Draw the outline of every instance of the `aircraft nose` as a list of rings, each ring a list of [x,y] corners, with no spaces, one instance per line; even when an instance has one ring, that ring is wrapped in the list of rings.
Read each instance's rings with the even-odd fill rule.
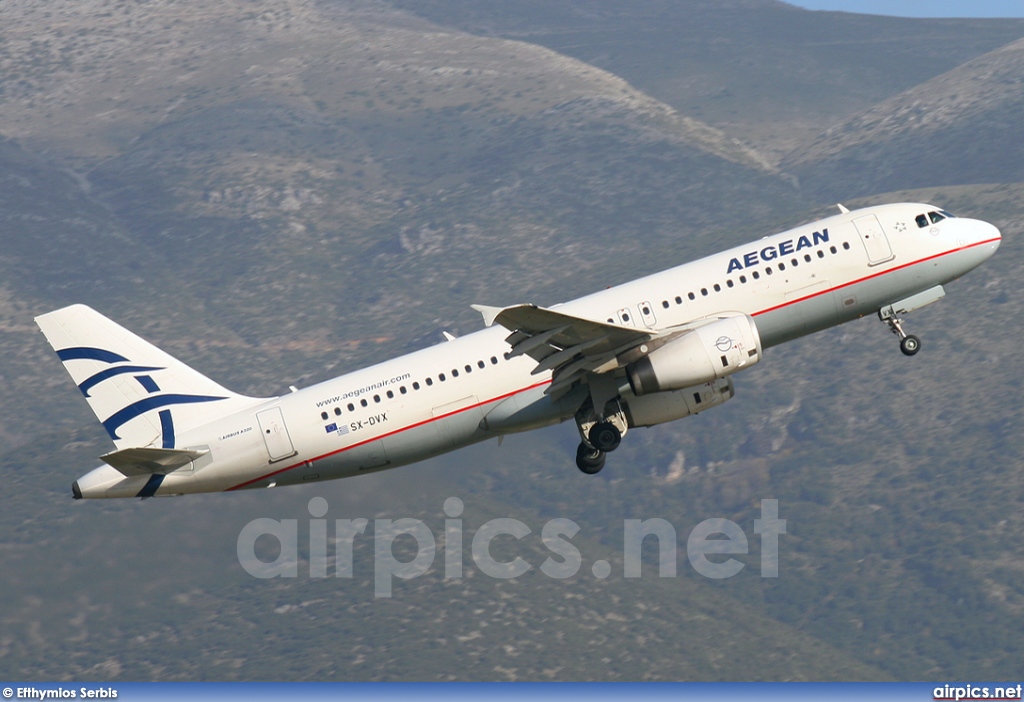
[[[978,241],[986,244],[985,248],[990,256],[994,254],[1001,244],[1001,232],[997,227],[987,222],[979,221]]]
[[[981,238],[982,242],[993,242],[997,244],[1002,241],[1002,235],[999,231],[999,228],[993,224],[989,224],[988,222],[979,222],[981,225]]]
[[[988,223],[984,223],[988,226],[988,230],[986,238],[994,239],[997,246],[1001,241],[1001,233],[999,229],[993,225]]]
[[[957,234],[961,238],[961,246],[970,243],[973,247],[982,244],[984,249],[990,256],[998,249],[1001,242],[1001,232],[997,227],[983,220],[969,219],[966,222],[966,229],[954,230],[963,234]]]

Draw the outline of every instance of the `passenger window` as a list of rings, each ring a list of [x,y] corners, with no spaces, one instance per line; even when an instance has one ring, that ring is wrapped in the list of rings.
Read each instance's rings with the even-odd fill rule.
[[[328,413],[326,412],[322,412],[321,415],[322,420],[327,420],[328,418]]]
[[[707,296],[708,294],[708,290],[705,288],[701,288],[701,295],[703,296]]]
[[[785,269],[785,264],[780,262],[778,265],[778,267],[780,271],[784,271]]]
[[[847,242],[843,242],[843,244],[842,245],[844,250],[849,250],[850,248],[850,244]]]
[[[664,309],[668,309],[670,307],[670,303],[666,300],[662,303]]]
[[[818,258],[823,258],[825,257],[825,253],[822,251],[820,250],[817,252]]]
[[[375,394],[373,398],[375,403],[379,403],[381,400],[380,396]]]
[[[431,377],[427,377],[425,380],[425,382],[427,386],[431,386],[433,385],[433,381]]]
[[[682,299],[680,296],[676,296],[675,299],[676,304],[678,305],[682,304]]]
[[[747,280],[745,275],[741,275],[740,277],[739,275],[739,281],[741,284],[745,284],[747,281]]]
[[[795,258],[791,260],[791,265],[794,267],[798,267],[798,260]]]
[[[811,262],[812,260],[812,258],[810,254],[806,254],[805,253],[804,258],[806,262]]]
[[[335,409],[334,407],[334,412],[335,416],[340,416],[342,413],[341,409],[336,407]]]
[[[498,363],[497,357],[493,356],[490,359],[492,365],[497,365]]]
[[[833,254],[837,254],[837,248],[834,246],[830,246],[830,252]]]
[[[360,405],[365,408],[366,407],[368,406],[368,403],[366,399],[361,399],[360,401]]]
[[[928,227],[929,223],[926,215],[922,214],[916,217],[915,220],[919,228],[923,228]]]
[[[464,366],[466,374],[467,373],[471,373],[472,371],[472,366],[468,364]]]
[[[688,293],[688,299],[693,300],[695,300],[695,295],[693,292],[689,292],[691,293]]]
[[[773,274],[773,270],[771,266],[767,266],[765,271],[767,275],[771,275]]]
[[[401,386],[400,389],[400,393],[404,395],[405,394],[407,394],[407,389],[405,386]]]
[[[716,284],[718,283],[714,284],[713,288],[715,292],[719,292],[721,291],[721,287],[720,284]]]
[[[394,398],[394,394],[393,391],[389,390],[386,393],[386,397],[387,395],[388,399],[392,399]]]
[[[734,283],[732,279],[727,279],[727,287],[731,288],[734,287]]]
[[[446,377],[444,373],[440,373],[438,377],[441,382],[445,382],[446,381]]]
[[[755,270],[755,271],[752,272],[752,278],[756,280],[760,278],[760,276],[759,272]]]
[[[419,390],[420,388],[420,386],[418,382],[413,382],[412,386],[414,390]]]
[[[350,412],[355,411],[355,407],[353,403],[349,403],[347,406],[347,407]]]
[[[485,368],[485,364],[483,360],[478,360],[477,364],[478,366],[478,368],[483,369]]]

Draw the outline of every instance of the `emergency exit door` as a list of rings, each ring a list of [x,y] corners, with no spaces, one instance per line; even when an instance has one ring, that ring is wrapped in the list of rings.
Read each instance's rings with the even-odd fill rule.
[[[279,407],[261,411],[256,416],[269,456],[269,462],[273,463],[295,455],[297,452],[294,447],[284,421],[282,412]]]

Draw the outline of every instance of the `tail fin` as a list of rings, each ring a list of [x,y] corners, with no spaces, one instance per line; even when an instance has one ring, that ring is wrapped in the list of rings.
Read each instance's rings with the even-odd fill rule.
[[[175,435],[205,423],[217,417],[264,401],[233,393],[200,373],[85,305],[73,305],[35,318],[37,324],[119,449],[150,446],[168,449],[175,448]]]

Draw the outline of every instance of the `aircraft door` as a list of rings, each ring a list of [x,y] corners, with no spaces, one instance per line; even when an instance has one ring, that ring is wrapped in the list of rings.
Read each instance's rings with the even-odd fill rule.
[[[641,318],[645,326],[652,329],[656,324],[657,321],[654,312],[654,308],[649,301],[644,301],[639,303],[638,308],[641,314]]]
[[[295,455],[297,452],[294,447],[284,421],[282,412],[279,406],[260,412],[256,415],[270,459],[270,464]]]
[[[875,215],[871,214],[852,220],[855,226],[868,257],[868,265],[873,266],[891,260],[894,256],[884,230]]]

